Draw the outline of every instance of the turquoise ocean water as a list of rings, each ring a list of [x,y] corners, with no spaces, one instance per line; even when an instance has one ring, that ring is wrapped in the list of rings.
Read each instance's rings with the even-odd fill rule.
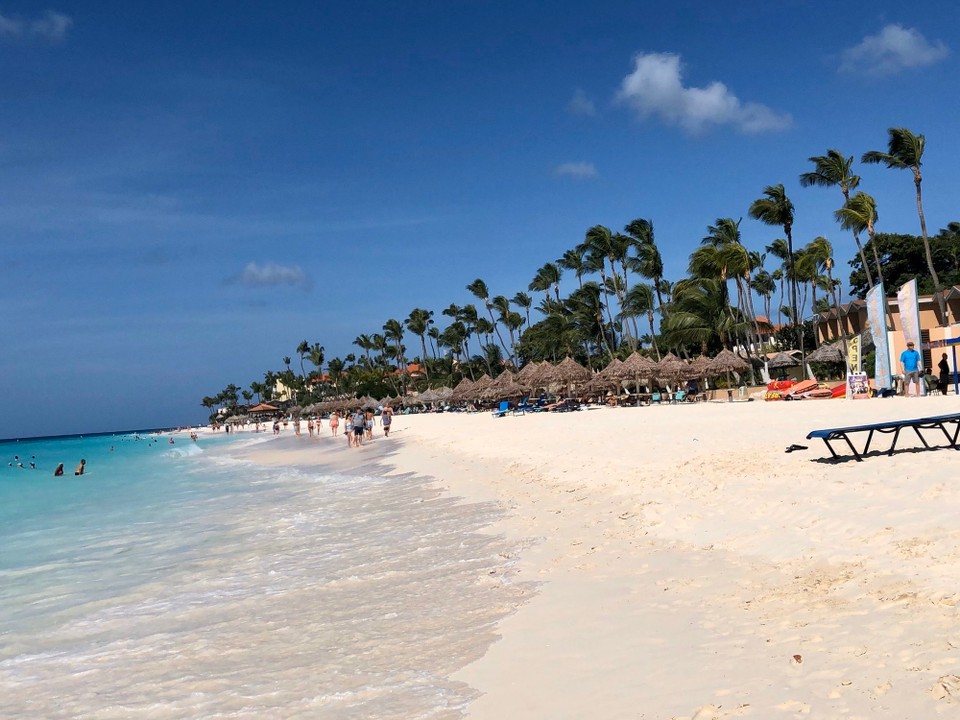
[[[483,530],[500,515],[491,504],[469,504],[444,496],[422,478],[340,475],[323,469],[323,453],[333,451],[332,440],[303,440],[317,443],[318,466],[308,469],[257,466],[235,458],[233,449],[266,440],[261,436],[202,436],[195,444],[184,432],[174,436],[125,434],[0,443],[0,718],[460,718],[475,692],[449,675],[486,652],[497,621],[515,606],[524,589],[512,580],[510,561],[517,549]],[[84,476],[72,475],[81,457],[88,462]],[[64,477],[52,476],[59,462],[65,465]],[[17,454],[25,467],[10,466]]]

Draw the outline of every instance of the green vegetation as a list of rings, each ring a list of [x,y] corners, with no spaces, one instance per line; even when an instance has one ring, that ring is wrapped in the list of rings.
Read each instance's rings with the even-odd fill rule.
[[[415,307],[404,320],[388,319],[378,333],[358,335],[353,342],[360,354],[326,359],[323,346],[303,340],[296,348],[300,373],[293,370],[291,357],[283,357],[284,370],[269,371],[243,391],[233,384],[201,403],[213,412],[216,407],[234,408],[243,400],[272,401],[280,382],[292,403],[302,406],[331,397],[401,395],[409,389],[445,385],[541,360],[557,361],[568,356],[597,369],[638,349],[659,360],[668,350],[684,358],[733,348],[750,357],[763,347],[771,328],[760,320],[754,298],[760,298],[767,321],[780,326],[773,338],[777,349],[813,349],[813,330],[809,315],[837,303],[841,294],[831,242],[821,235],[796,248],[793,242],[794,206],[782,184],[766,186],[747,210],[750,217],[784,233],[759,252],[742,245],[739,218],[717,217],[689,258],[688,276],[673,282],[663,278],[663,263],[651,219],[637,218],[618,232],[599,224],[586,230],[583,241],[537,269],[525,291],[514,288],[513,296],[494,294],[481,277],[464,286],[477,302],[434,310]],[[932,239],[928,237],[922,207],[920,166],[925,140],[904,128],[890,128],[888,152],[870,151],[861,160],[913,172],[922,236],[876,233],[877,201],[859,189],[860,177],[852,173],[854,159],[834,149],[810,158],[814,170],[799,175],[803,187],[839,187],[844,203],[834,214],[841,229],[852,231],[859,253],[850,263],[849,295],[861,297],[878,278],[891,289],[916,276],[922,293],[941,289],[941,280],[960,284],[960,223],[952,223]],[[416,338],[415,357],[407,356],[406,337]]]

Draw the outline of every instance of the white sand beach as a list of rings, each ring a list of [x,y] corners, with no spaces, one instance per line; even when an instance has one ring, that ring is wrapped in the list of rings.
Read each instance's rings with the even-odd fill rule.
[[[719,403],[612,409],[493,418],[488,413],[396,416],[390,439],[378,434],[371,446],[349,451],[344,441],[283,438],[284,443],[265,443],[248,452],[257,462],[306,465],[335,457],[345,465],[386,464],[390,472],[430,475],[445,489],[467,501],[496,499],[507,511],[504,521],[489,530],[523,542],[512,580],[539,583],[497,628],[499,637],[482,658],[453,675],[481,691],[467,716],[478,719],[529,718],[910,718],[957,717],[960,712],[960,485],[957,480],[960,456],[955,450],[906,452],[832,464],[822,441],[804,439],[814,429],[950,413],[958,408],[953,395],[918,399]],[[915,438],[904,435],[901,447],[917,446]],[[784,452],[793,443],[809,446],[807,450]]]

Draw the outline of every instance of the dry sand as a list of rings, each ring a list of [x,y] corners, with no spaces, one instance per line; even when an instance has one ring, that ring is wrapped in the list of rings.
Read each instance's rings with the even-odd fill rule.
[[[499,639],[482,658],[455,675],[484,693],[470,708],[469,718],[617,719],[622,718],[909,718],[960,717],[960,482],[960,454],[953,450],[907,452],[829,465],[823,442],[803,439],[813,429],[958,412],[953,395],[920,399],[723,403],[614,409],[492,418],[488,413],[396,416],[390,439],[379,436],[369,449],[347,450],[345,441],[290,439],[255,450],[258,461],[300,465],[336,457],[344,465],[386,463],[392,472],[425,474],[465,500],[497,499],[509,512],[493,530],[527,542],[516,568],[516,579],[540,583],[537,593],[499,625]],[[793,442],[810,449],[784,453]],[[917,444],[905,435],[903,448]]]

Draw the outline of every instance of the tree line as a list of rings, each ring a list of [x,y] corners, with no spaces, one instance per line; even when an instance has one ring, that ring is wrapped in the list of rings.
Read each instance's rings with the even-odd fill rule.
[[[586,230],[583,241],[537,269],[525,290],[495,295],[481,277],[465,285],[474,301],[442,307],[443,327],[433,309],[414,308],[405,319],[388,318],[379,332],[358,335],[352,343],[359,351],[326,360],[324,346],[303,340],[296,349],[298,374],[290,356],[283,358],[284,369],[267,371],[244,390],[232,384],[201,402],[207,409],[273,399],[278,381],[290,390],[297,405],[349,394],[379,397],[403,394],[411,384],[439,386],[540,360],[558,361],[567,355],[596,368],[639,349],[658,360],[668,350],[684,358],[737,347],[750,356],[763,346],[762,337],[771,330],[762,323],[758,299],[768,324],[786,325],[776,336],[782,349],[811,349],[809,315],[840,303],[843,282],[833,274],[835,263],[832,243],[821,235],[796,248],[793,235],[795,209],[782,184],[767,186],[747,210],[749,217],[783,232],[761,250],[750,250],[741,243],[741,218],[717,217],[689,257],[687,276],[672,282],[666,278],[652,219],[636,218],[617,231],[598,224]],[[887,150],[864,152],[861,162],[910,171],[913,179],[921,236],[877,234],[877,200],[859,188],[862,179],[853,172],[854,158],[834,149],[808,159],[813,168],[799,176],[801,186],[838,188],[843,202],[833,215],[842,230],[851,232],[857,247],[847,293],[860,298],[878,280],[890,288],[917,276],[922,293],[942,291],[940,270],[949,284],[960,281],[960,223],[951,223],[931,240],[923,213],[921,168],[926,139],[905,128],[889,128]],[[407,338],[417,339],[413,357],[408,355]],[[406,372],[409,361],[419,365],[416,374]]]

